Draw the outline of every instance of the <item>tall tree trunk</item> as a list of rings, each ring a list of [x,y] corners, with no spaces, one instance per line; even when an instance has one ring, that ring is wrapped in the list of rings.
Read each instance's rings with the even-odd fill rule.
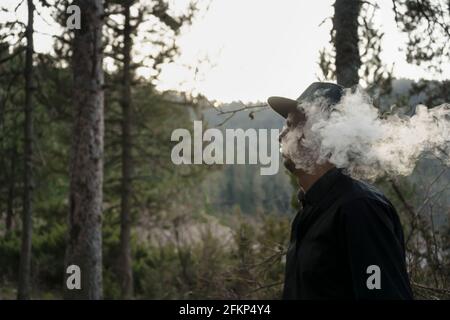
[[[104,107],[102,55],[103,0],[78,0],[73,3],[80,7],[82,15],[82,24],[80,30],[75,30],[73,46],[73,59],[72,63],[74,84],[73,92],[74,114],[74,123],[70,171],[69,220],[69,238],[66,255],[66,267],[70,265],[78,265],[81,270],[81,289],[65,289],[65,297],[69,299],[102,299],[102,293],[102,201],[104,129]]]
[[[132,46],[130,16],[130,0],[124,4],[124,12],[125,18],[123,32],[124,43],[123,46],[123,63],[122,96],[121,102],[122,110],[122,170],[121,193],[121,222],[120,245],[120,260],[119,264],[121,284],[121,293],[123,299],[130,299],[133,295],[133,280],[131,251],[130,242],[131,220],[131,197],[133,164],[131,151],[132,145],[131,125],[132,119],[131,92],[131,52]]]
[[[361,0],[336,0],[334,6],[335,11],[333,19],[333,27],[335,31],[334,42],[336,56],[335,60],[337,83],[345,87],[350,87],[359,83],[359,79],[358,71],[361,65],[361,62],[358,43],[359,43],[358,32],[358,19],[361,8]]]
[[[32,119],[33,103],[33,37],[34,7],[33,0],[27,0],[28,12],[28,19],[26,31],[27,46],[26,47],[26,57],[24,74],[25,78],[25,113],[24,136],[24,185],[22,223],[22,238],[20,258],[19,273],[18,299],[30,299],[31,291],[30,275],[31,263],[32,227],[32,207],[33,185],[32,160],[33,150],[32,146],[33,130],[33,123]]]
[[[17,147],[15,141],[11,149],[10,166],[10,173],[9,180],[8,197],[7,204],[6,217],[5,226],[6,224],[5,233],[5,237],[9,237],[12,227],[12,221],[14,213],[14,200],[16,196],[15,190],[16,176],[16,169],[17,151]]]

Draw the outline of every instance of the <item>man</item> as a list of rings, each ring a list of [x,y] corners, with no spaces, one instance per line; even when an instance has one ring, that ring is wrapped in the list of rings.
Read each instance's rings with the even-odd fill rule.
[[[279,137],[283,149],[284,165],[298,180],[300,186],[299,199],[303,207],[297,214],[292,223],[291,237],[286,259],[286,266],[283,299],[412,299],[412,293],[406,269],[403,232],[398,216],[393,206],[385,196],[372,186],[352,178],[329,162],[314,163],[314,150],[303,142],[304,135],[300,134],[308,119],[304,108],[313,106],[316,102],[321,104],[320,112],[331,112],[332,108],[337,108],[345,92],[342,87],[331,83],[316,82],[312,84],[295,100],[279,97],[270,97],[267,102],[275,111],[286,119],[286,125]],[[302,166],[302,161],[310,165]],[[285,150],[285,147],[296,150]]]

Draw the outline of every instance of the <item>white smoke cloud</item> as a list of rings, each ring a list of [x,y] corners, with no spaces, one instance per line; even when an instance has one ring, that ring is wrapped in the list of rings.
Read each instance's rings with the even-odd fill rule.
[[[432,108],[421,105],[417,106],[415,114],[411,117],[398,114],[392,114],[385,116],[381,116],[377,108],[373,106],[368,96],[361,90],[357,90],[353,93],[347,91],[339,104],[335,106],[330,114],[322,111],[320,104],[299,106],[307,115],[307,122],[299,126],[283,140],[283,152],[291,158],[297,167],[310,172],[315,163],[323,163],[327,160],[340,168],[345,168],[350,175],[364,179],[371,180],[384,175],[407,175],[411,174],[418,159],[424,154],[433,154],[440,157],[450,166],[450,104],[446,103]],[[300,149],[295,140],[304,134]]]

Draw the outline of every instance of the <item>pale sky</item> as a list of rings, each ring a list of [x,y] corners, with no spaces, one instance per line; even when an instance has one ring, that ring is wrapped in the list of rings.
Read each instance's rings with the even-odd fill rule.
[[[268,96],[279,95],[295,98],[312,82],[316,81],[320,71],[318,64],[319,50],[328,45],[331,23],[329,19],[319,27],[320,23],[327,17],[332,17],[334,0],[309,1],[305,0],[212,0],[209,11],[200,15],[191,27],[185,28],[179,40],[181,54],[174,62],[163,66],[162,73],[157,85],[160,90],[171,89],[188,90],[192,92],[201,92],[211,99],[227,102],[240,100],[244,102],[265,101]],[[380,6],[376,21],[384,33],[382,60],[389,65],[394,64],[394,77],[416,79],[446,79],[450,73],[450,66],[446,66],[442,75],[431,74],[423,68],[405,63],[404,46],[407,37],[396,29],[391,0],[377,1]],[[51,49],[51,38],[42,34],[37,34],[35,38],[37,52],[45,52]],[[52,26],[49,26],[37,15],[35,28],[45,33],[52,33]],[[185,66],[192,65],[196,66],[198,61],[206,57],[210,58],[210,64],[204,63],[199,65],[198,77],[194,80],[194,72]],[[26,16],[26,6],[18,9],[18,17],[25,22]],[[182,8],[187,0],[172,0],[178,9]],[[14,0],[2,0],[2,5],[18,3]]]

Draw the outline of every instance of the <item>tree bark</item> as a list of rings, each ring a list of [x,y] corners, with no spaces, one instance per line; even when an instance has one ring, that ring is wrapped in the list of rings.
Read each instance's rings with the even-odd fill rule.
[[[358,19],[361,8],[361,0],[336,0],[334,5],[335,11],[333,19],[333,27],[335,31],[334,39],[334,43],[336,55],[335,59],[337,83],[345,87],[350,87],[358,84],[359,80],[358,71],[361,65],[360,52],[359,54]]]
[[[130,3],[128,0],[123,6],[125,18],[123,32],[123,63],[122,96],[121,102],[122,112],[122,170],[121,193],[121,209],[120,256],[120,260],[119,264],[121,285],[121,294],[123,299],[130,299],[133,295],[133,283],[132,262],[130,241],[131,223],[131,201],[132,177],[133,167],[131,150],[132,146],[132,139],[131,130],[132,122],[131,89],[131,52],[132,46],[130,16]]]
[[[9,237],[11,233],[12,227],[12,223],[14,212],[14,202],[16,195],[15,189],[16,179],[16,168],[17,152],[17,148],[15,142],[14,143],[11,151],[10,166],[10,171],[9,182],[8,195],[6,215],[5,228],[5,237]]]
[[[80,30],[75,30],[72,62],[74,85],[73,91],[74,117],[70,171],[69,217],[69,239],[66,254],[66,268],[70,265],[78,265],[81,270],[81,290],[65,288],[65,299],[102,299],[102,204],[103,196],[102,187],[103,179],[104,97],[103,88],[104,78],[102,66],[102,34],[103,0],[78,0],[73,3],[80,7],[82,15],[82,24]],[[65,274],[67,280],[69,274]]]
[[[32,140],[33,136],[33,122],[32,118],[33,106],[33,51],[34,53],[33,39],[34,27],[33,29],[34,17],[34,12],[35,8],[32,0],[27,0],[28,12],[28,18],[26,30],[26,37],[27,41],[26,50],[26,57],[24,74],[25,78],[25,109],[24,138],[24,182],[23,201],[22,224],[21,249],[19,271],[18,299],[24,300],[31,298],[31,282],[30,284],[31,260],[32,232],[32,208],[33,186],[32,160],[33,152]]]

